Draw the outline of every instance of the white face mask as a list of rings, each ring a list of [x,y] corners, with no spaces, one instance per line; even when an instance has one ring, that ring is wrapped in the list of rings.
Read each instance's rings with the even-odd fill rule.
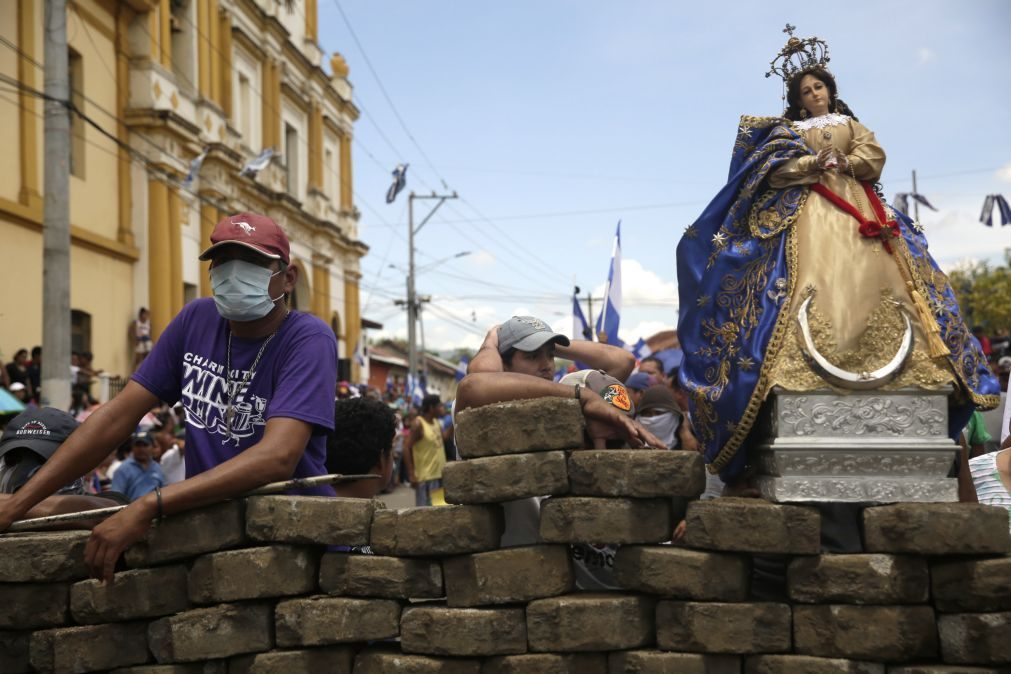
[[[680,424],[680,415],[672,412],[666,412],[659,415],[651,416],[640,416],[636,418],[638,422],[664,442],[668,449],[672,449],[677,445],[676,432]]]
[[[225,319],[243,322],[257,320],[266,316],[275,306],[275,302],[284,295],[272,299],[269,295],[269,284],[272,277],[282,272],[272,272],[268,269],[247,261],[235,259],[213,266],[210,271],[211,281],[214,298],[219,314]]]

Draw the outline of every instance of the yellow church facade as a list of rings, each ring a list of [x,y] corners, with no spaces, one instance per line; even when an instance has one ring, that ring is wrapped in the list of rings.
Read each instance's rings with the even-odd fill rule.
[[[360,260],[369,248],[358,239],[359,214],[353,202],[351,147],[357,111],[352,102],[347,65],[338,53],[327,61],[318,43],[316,0],[69,0],[67,16],[68,54],[72,104],[84,114],[71,116],[70,188],[72,345],[75,351],[93,351],[95,366],[126,376],[133,367],[127,328],[141,306],[150,309],[155,338],[187,301],[210,294],[206,264],[196,260],[217,220],[226,213],[253,211],[272,216],[289,234],[292,263],[300,268],[300,280],[292,299],[294,308],[316,314],[335,329],[344,377],[359,379],[353,353],[362,337],[359,301]],[[0,146],[8,149],[0,167],[0,240],[4,254],[0,303],[0,350],[6,363],[16,350],[42,344],[43,113],[43,40],[44,0],[0,1]],[[243,172],[244,167],[267,150],[273,151],[260,170]]]

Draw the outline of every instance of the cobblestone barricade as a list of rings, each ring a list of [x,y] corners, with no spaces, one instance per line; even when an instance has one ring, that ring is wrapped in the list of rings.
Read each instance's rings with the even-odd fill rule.
[[[110,671],[119,674],[341,673],[356,674],[994,674],[1011,671],[1011,542],[1006,511],[969,504],[903,504],[868,507],[862,514],[863,553],[822,553],[819,509],[732,498],[688,502],[685,539],[669,543],[679,517],[673,501],[697,497],[705,482],[698,456],[653,450],[609,451],[578,449],[583,430],[577,404],[562,400],[546,408],[521,401],[460,413],[457,432],[466,461],[450,466],[445,487],[449,506],[388,511],[378,501],[272,496],[229,502],[168,518],[125,555],[126,567],[109,586],[88,579],[83,557],[87,532],[7,534],[0,539],[0,673]],[[614,544],[613,575],[617,592],[580,592],[572,544]],[[541,495],[539,542],[502,549],[505,502]],[[778,580],[769,596],[769,568],[780,568]],[[375,555],[355,552],[367,544]]]

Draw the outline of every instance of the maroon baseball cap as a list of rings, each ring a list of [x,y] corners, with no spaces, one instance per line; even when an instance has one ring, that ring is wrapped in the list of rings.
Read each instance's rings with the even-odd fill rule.
[[[199,255],[199,260],[209,260],[215,250],[223,246],[232,244],[244,246],[268,258],[281,260],[287,265],[290,261],[290,248],[287,236],[274,220],[266,216],[253,213],[240,213],[223,217],[216,225],[210,237],[211,245]]]

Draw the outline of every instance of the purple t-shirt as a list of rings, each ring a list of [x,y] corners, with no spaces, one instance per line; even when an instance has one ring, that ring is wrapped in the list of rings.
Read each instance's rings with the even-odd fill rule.
[[[337,346],[334,334],[321,320],[308,314],[292,311],[264,352],[248,385],[235,396],[231,438],[226,430],[226,412],[228,405],[225,370],[229,323],[219,315],[211,297],[191,301],[168,326],[132,379],[163,401],[172,404],[180,401],[185,410],[186,450],[186,477],[191,477],[223,463],[261,440],[267,420],[274,417],[294,418],[312,424],[313,434],[292,476],[307,477],[326,474],[326,434],[334,427],[334,402],[337,372]],[[232,337],[231,390],[237,389],[265,340]],[[322,487],[297,493],[334,496],[332,487]]]

